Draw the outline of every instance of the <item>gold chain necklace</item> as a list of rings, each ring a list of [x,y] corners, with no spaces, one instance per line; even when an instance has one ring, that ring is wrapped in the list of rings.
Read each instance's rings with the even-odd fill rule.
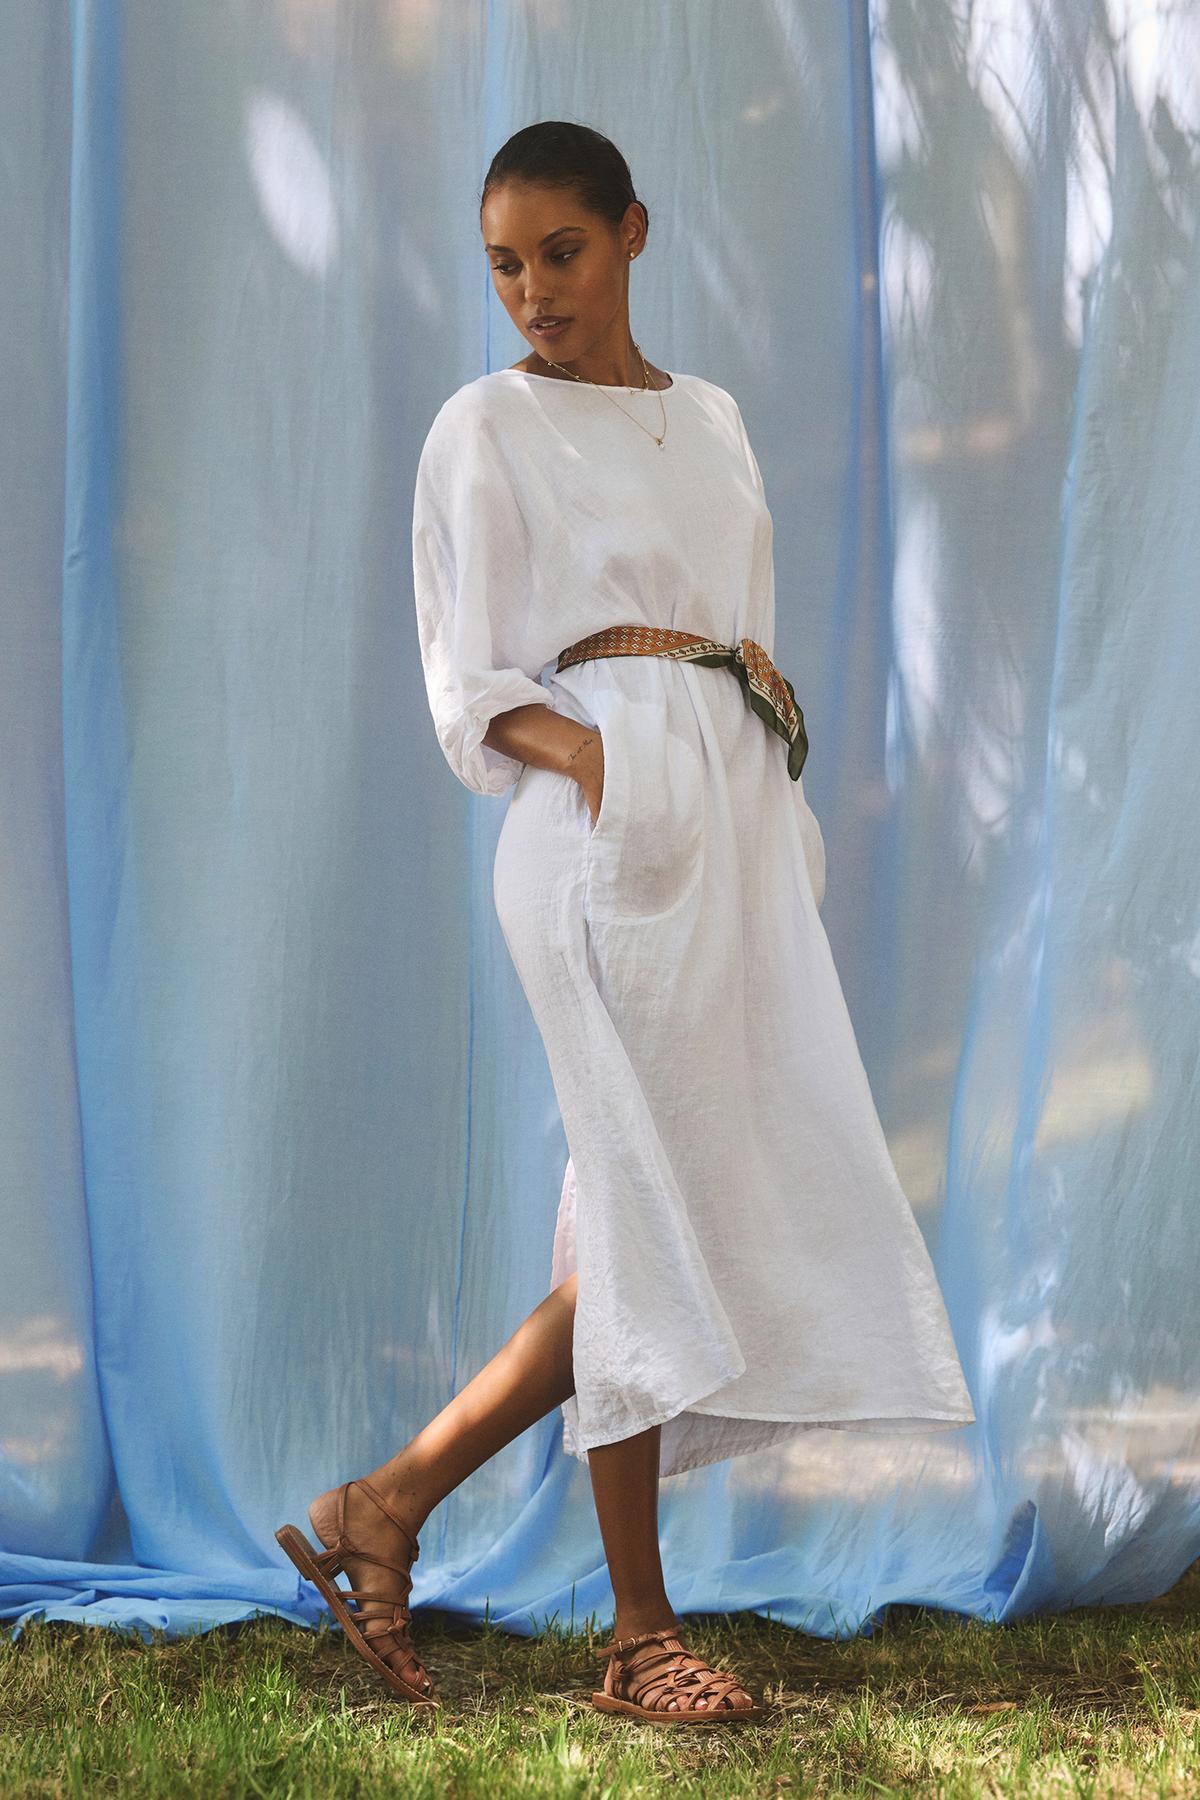
[[[591,382],[550,359],[544,358],[552,367],[559,368],[566,374],[577,380],[597,387],[622,413],[656,441],[659,448],[663,448],[667,425],[665,405],[661,398],[661,390],[651,390],[646,362],[638,344],[634,339],[634,345],[643,364],[644,380],[643,390],[630,391],[654,391],[659,394],[663,428],[661,435],[655,434],[615,401],[612,395],[606,391],[602,384]]]

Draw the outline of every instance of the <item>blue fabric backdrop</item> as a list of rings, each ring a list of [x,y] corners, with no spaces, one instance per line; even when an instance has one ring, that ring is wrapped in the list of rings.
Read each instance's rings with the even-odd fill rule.
[[[511,130],[543,116],[592,122],[623,147],[650,212],[649,250],[632,275],[632,327],[653,360],[728,386],[745,413],[776,522],[779,664],[794,681],[813,743],[804,778],[830,852],[824,916],[892,1151],[941,1275],[980,1424],[939,1440],[823,1434],[663,1483],[664,1564],[678,1610],[756,1607],[820,1635],[866,1627],[888,1601],[930,1602],[987,1618],[1162,1592],[1200,1551],[1197,1060],[1200,1031],[1200,764],[1191,741],[1199,676],[1200,13],[1167,5],[866,0],[491,0],[229,0],[172,8],[151,0],[17,1],[0,26],[0,240],[4,245],[0,885],[0,1611],[189,1632],[266,1609],[309,1622],[321,1612],[272,1539],[318,1489],[380,1462],[478,1368],[545,1292],[565,1143],[541,1049],[491,909],[491,858],[505,803],[469,796],[440,759],[422,687],[410,586],[410,488],[424,429],[450,390],[525,349],[492,294],[475,212],[486,161]],[[428,1521],[413,1597],[527,1632],[612,1609],[586,1470],[563,1454],[554,1413],[476,1475]]]

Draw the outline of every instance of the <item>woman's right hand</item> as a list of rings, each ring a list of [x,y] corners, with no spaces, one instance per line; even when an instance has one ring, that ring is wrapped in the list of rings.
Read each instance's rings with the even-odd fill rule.
[[[494,715],[482,742],[519,761],[568,775],[579,783],[587,799],[593,826],[599,813],[604,785],[604,748],[599,732],[569,715],[539,703],[529,703]]]
[[[592,825],[596,823],[602,801],[604,782],[604,762],[603,741],[598,732],[583,727],[578,743],[568,754],[565,765],[565,772],[578,782],[587,802]]]

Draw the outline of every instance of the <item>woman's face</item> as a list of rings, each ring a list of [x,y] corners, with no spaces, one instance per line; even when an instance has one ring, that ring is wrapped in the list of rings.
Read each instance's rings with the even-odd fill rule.
[[[540,357],[569,365],[590,356],[623,358],[629,343],[628,304],[629,251],[638,251],[644,240],[644,218],[637,202],[631,202],[619,226],[584,207],[573,190],[511,182],[490,191],[482,208],[481,229],[496,291],[521,335]],[[541,331],[531,322],[539,316],[564,321],[560,329]]]

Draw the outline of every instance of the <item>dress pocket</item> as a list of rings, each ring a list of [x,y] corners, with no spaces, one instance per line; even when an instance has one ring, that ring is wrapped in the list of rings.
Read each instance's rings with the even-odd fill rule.
[[[661,700],[648,704],[624,700],[608,709],[600,725],[604,746],[605,772],[600,809],[588,835],[587,904],[594,918],[650,920],[672,911],[694,889],[702,868],[706,799],[700,750],[665,723]]]
[[[600,804],[595,820],[590,822],[590,838],[607,831],[611,814],[616,808],[614,789],[616,781],[616,759],[612,752],[614,735],[609,729],[599,732],[603,753],[603,780]]]

